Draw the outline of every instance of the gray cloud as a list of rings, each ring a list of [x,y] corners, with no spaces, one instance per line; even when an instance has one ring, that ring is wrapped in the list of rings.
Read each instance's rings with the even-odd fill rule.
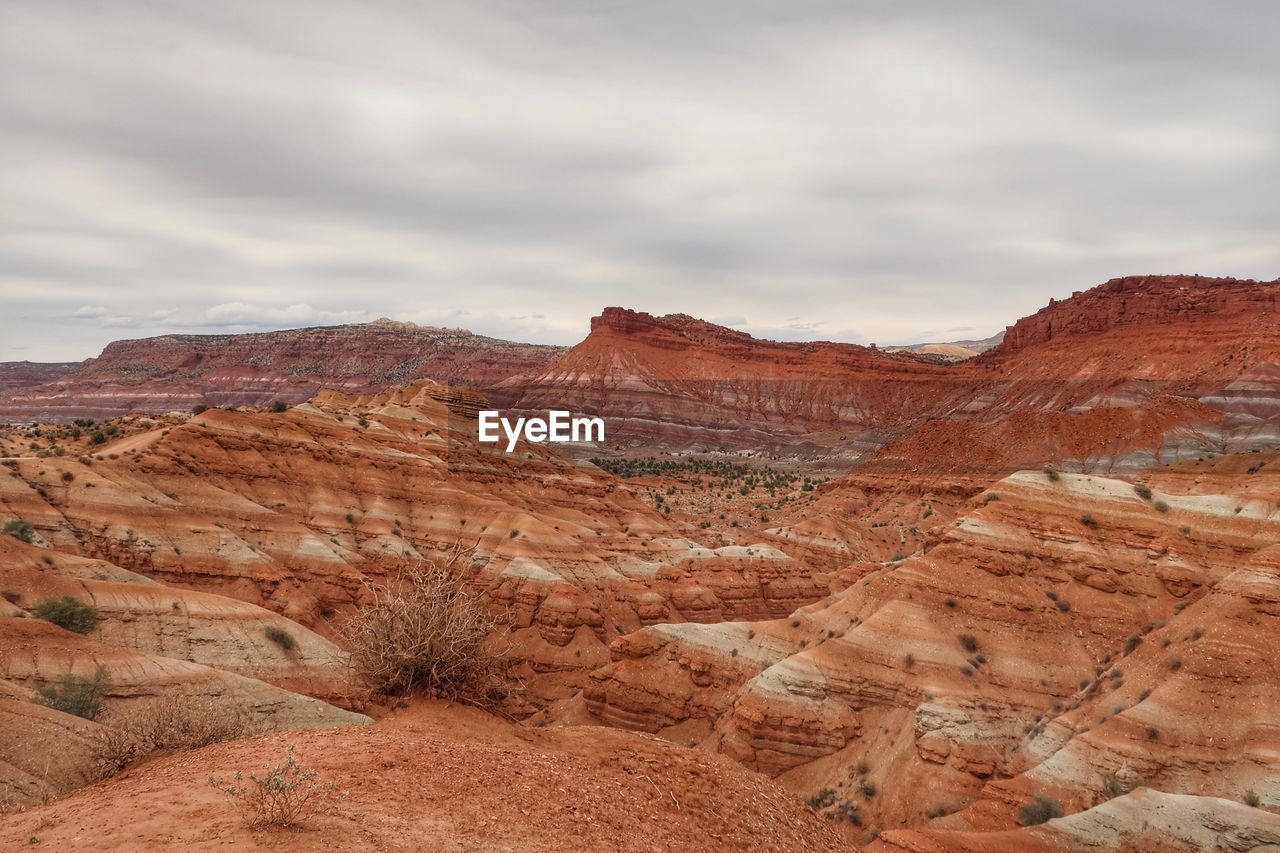
[[[605,304],[733,319],[735,327],[766,336],[906,343],[945,328],[985,336],[1056,298],[1122,273],[1187,272],[1273,278],[1280,268],[1280,215],[1272,189],[1280,183],[1279,6],[1262,0],[1232,4],[1229,15],[1197,0],[1071,3],[799,2],[440,2],[110,3],[11,0],[0,8],[0,284],[0,351],[56,360],[89,356],[126,327],[132,336],[179,330],[256,329],[394,317],[540,342],[574,343]]]

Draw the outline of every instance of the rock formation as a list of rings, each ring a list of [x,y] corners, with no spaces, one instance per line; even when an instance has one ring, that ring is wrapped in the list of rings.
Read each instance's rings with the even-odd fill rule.
[[[358,393],[395,388],[419,377],[484,389],[518,372],[535,370],[563,351],[558,347],[521,344],[475,335],[464,330],[435,328],[383,320],[364,324],[233,335],[172,335],[111,343],[100,356],[77,365],[0,364],[0,421],[69,421],[75,418],[106,418],[137,412],[159,413],[189,409],[198,404],[213,406],[267,405],[273,401],[302,402],[324,387]]]

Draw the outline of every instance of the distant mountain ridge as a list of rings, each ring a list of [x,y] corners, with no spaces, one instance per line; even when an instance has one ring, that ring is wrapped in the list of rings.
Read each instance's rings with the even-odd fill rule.
[[[206,405],[264,405],[273,401],[302,402],[324,387],[359,394],[391,389],[421,378],[476,388],[488,387],[516,373],[536,369],[564,351],[562,347],[518,343],[474,334],[466,330],[434,328],[382,319],[370,323],[229,335],[170,335],[112,342],[99,356],[76,365],[35,365],[24,370],[0,364],[0,378],[14,376],[7,390],[0,384],[0,421],[67,420],[79,417],[103,418],[133,412],[155,413]]]

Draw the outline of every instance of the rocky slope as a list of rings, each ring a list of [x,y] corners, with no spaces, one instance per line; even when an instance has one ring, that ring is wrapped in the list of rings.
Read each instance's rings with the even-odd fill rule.
[[[365,581],[385,578],[412,561],[466,551],[465,565],[507,623],[535,705],[562,698],[593,668],[607,659],[607,642],[642,625],[671,621],[707,622],[779,616],[831,592],[833,579],[826,569],[800,563],[778,547],[748,537],[712,548],[698,543],[699,527],[672,522],[589,463],[568,461],[540,445],[520,446],[513,455],[477,442],[474,413],[479,401],[424,380],[396,391],[357,398],[331,391],[283,413],[211,410],[196,416],[137,420],[89,455],[33,455],[9,460],[0,480],[0,516],[31,522],[34,542],[62,553],[103,560],[173,585],[233,598],[276,612],[325,634],[362,599]],[[163,596],[134,595],[132,607],[142,611],[168,607]],[[224,613],[227,623],[262,617]]]
[[[537,369],[559,354],[563,348],[509,342],[455,330],[381,320],[374,323],[235,335],[173,335],[111,343],[100,355],[77,366],[0,364],[0,421],[68,421],[74,418],[106,418],[130,413],[187,410],[198,404],[213,406],[265,405],[273,401],[302,402],[324,387],[360,393],[397,387],[418,377],[483,389],[517,373]]]
[[[347,698],[343,653],[330,642],[288,619],[234,599],[168,586],[105,561],[81,558],[3,537],[0,578],[0,715],[6,721],[0,743],[0,808],[29,806],[97,779],[103,771],[107,736],[113,728],[126,733],[135,728],[134,712],[166,699],[223,709],[249,732],[364,723],[368,719],[311,697]],[[90,721],[38,704],[35,691],[58,686],[68,675],[90,680],[102,678],[103,710]],[[99,621],[88,637],[69,632],[34,616],[40,603],[68,596],[95,608]],[[272,639],[272,634],[289,639],[288,649]]]
[[[26,361],[19,362],[0,362],[0,396],[7,395],[60,379],[75,370],[80,365],[76,363],[41,363]]]
[[[1165,793],[1240,800],[1252,788],[1265,808],[1277,802],[1271,783],[1279,776],[1268,718],[1280,680],[1263,651],[1280,633],[1272,623],[1280,523],[1280,457],[1246,454],[1155,470],[1146,485],[1074,474],[1017,473],[1001,481],[950,524],[934,529],[922,555],[872,571],[847,590],[784,619],[750,624],[653,626],[616,641],[611,664],[596,672],[584,696],[591,713],[611,724],[698,739],[814,798],[835,818],[848,817],[886,829],[937,822],[949,831],[977,833],[1016,828],[1015,807],[1037,793],[1053,794],[1072,814],[1144,783]],[[906,849],[951,850],[950,834],[927,832],[895,841]]]

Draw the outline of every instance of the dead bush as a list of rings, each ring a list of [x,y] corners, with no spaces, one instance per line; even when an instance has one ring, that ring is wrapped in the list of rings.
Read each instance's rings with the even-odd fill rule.
[[[498,624],[475,594],[467,589],[462,577],[449,571],[449,565],[425,561],[404,568],[391,584],[369,586],[370,599],[342,628],[353,676],[368,689],[378,693],[401,696],[416,692],[439,698],[481,703],[503,684],[505,669],[504,655],[487,644]]]
[[[100,770],[105,775],[113,775],[134,761],[154,752],[190,749],[260,733],[261,727],[246,707],[216,701],[212,698],[175,694],[169,694],[113,712],[104,722],[104,729],[95,750]]]

